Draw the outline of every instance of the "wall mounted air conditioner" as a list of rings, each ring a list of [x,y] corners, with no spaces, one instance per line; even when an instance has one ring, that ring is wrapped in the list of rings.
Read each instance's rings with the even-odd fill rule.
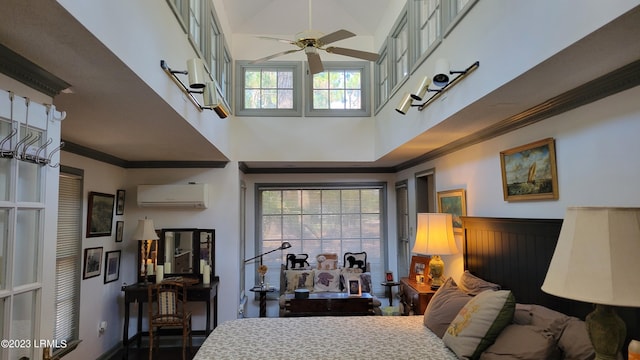
[[[188,184],[184,185],[138,185],[137,190],[137,202],[139,207],[177,207],[204,208],[208,208],[208,191],[207,184]]]

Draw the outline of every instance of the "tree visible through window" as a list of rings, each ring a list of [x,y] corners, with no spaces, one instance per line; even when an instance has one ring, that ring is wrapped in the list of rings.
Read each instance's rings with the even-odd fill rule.
[[[362,93],[361,86],[361,70],[331,70],[313,75],[313,109],[359,109],[362,107],[361,102],[361,97]]]
[[[245,86],[244,101],[246,109],[293,109],[293,70],[259,69],[247,69],[244,74],[244,82]]]

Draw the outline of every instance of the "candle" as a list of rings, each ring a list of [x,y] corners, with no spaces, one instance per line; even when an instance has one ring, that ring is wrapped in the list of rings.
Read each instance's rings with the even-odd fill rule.
[[[166,274],[170,274],[172,272],[171,263],[169,262],[165,262],[164,267],[164,271]]]
[[[163,265],[158,265],[156,269],[156,283],[161,283],[164,277],[164,269]]]
[[[204,273],[205,261],[204,259],[200,259],[200,273],[202,274]]]
[[[153,265],[155,264],[152,263],[148,263],[147,266],[147,275],[153,275],[154,273],[154,269]]]
[[[211,269],[209,265],[205,265],[204,267],[203,278],[203,284],[210,284],[210,275]]]

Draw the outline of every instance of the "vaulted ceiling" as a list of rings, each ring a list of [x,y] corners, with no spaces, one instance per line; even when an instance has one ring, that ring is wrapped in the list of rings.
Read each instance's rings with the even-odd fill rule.
[[[62,137],[78,149],[112,157],[114,163],[139,165],[151,161],[167,161],[224,162],[230,159],[188,124],[178,119],[165,122],[161,128],[153,120],[166,116],[167,107],[148,86],[55,1],[45,0],[4,0],[0,13],[0,43],[50,73],[71,84],[73,93],[63,93],[54,97],[54,104],[69,114],[62,127]],[[496,104],[507,103],[512,94],[526,94],[534,89],[558,95],[554,83],[543,79],[555,78],[570,70],[561,64],[588,68],[597,60],[600,68],[582,73],[576,83],[585,83],[601,75],[600,69],[613,70],[639,59],[637,46],[619,40],[628,34],[640,34],[640,11],[636,10],[616,21],[494,92],[467,109],[458,118],[417,136],[380,159],[367,163],[367,167],[397,168],[425,157],[425,144],[439,137],[442,132],[456,132],[455,136],[434,150],[444,151],[474,140],[473,134],[506,119],[514,119],[532,106],[510,108],[508,112],[501,110]],[[309,2],[302,0],[220,0],[233,33],[279,36],[301,32],[309,27]],[[316,0],[312,5],[312,27],[325,33],[344,28],[363,36],[372,36],[390,3],[397,0]],[[353,167],[351,163],[314,164],[302,163],[282,163],[276,159],[269,163],[248,165],[258,167]],[[593,59],[593,48],[605,48],[607,54],[617,54]],[[493,121],[476,128],[470,125],[482,117]]]

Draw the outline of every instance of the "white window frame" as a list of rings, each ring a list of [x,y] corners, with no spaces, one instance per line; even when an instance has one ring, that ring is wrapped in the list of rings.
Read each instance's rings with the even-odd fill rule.
[[[389,99],[391,91],[389,74],[390,74],[388,55],[388,48],[386,40],[379,52],[379,57],[375,64],[374,77],[374,85],[375,83],[374,92],[375,99],[374,108],[376,113],[382,109]]]
[[[308,70],[308,64],[305,64],[305,74],[309,74],[306,88],[307,92],[305,97],[306,101],[306,110],[305,115],[309,117],[368,117],[371,113],[371,104],[370,100],[371,87],[370,76],[371,72],[369,62],[361,61],[339,62],[336,61],[332,62],[323,62],[324,72],[351,70],[359,70],[361,75],[360,92],[361,90],[361,101],[359,109],[314,109],[314,98],[313,77]]]
[[[442,4],[443,16],[443,22],[442,26],[444,30],[443,33],[443,37],[446,37],[453,29],[478,1],[479,0],[442,0],[445,2]]]
[[[409,2],[411,18],[410,19],[410,32],[413,36],[411,42],[413,63],[410,71],[414,72],[428,57],[438,46],[441,43],[443,35],[443,4],[449,0],[418,0]],[[426,48],[422,49],[425,34],[432,38]],[[435,26],[430,26],[435,23]]]
[[[316,250],[309,250],[317,247],[317,242],[327,241],[334,245],[336,241],[340,241],[340,251],[326,249],[321,247],[323,251],[338,252],[339,266],[344,266],[342,257],[346,251],[354,252],[367,251],[367,261],[371,267],[373,294],[383,294],[385,290],[381,285],[388,263],[386,252],[387,244],[386,236],[387,232],[386,199],[387,195],[386,183],[359,183],[347,184],[343,183],[329,184],[256,184],[256,207],[257,211],[256,220],[256,255],[278,247],[285,240],[292,244],[292,248],[263,257],[263,263],[270,269],[279,269],[281,264],[285,264],[287,253],[307,253],[309,257],[308,262],[315,265],[315,256],[319,254]],[[334,190],[338,191],[349,190],[355,190],[364,191],[373,189],[379,190],[380,194],[378,214],[379,218],[379,241],[375,249],[362,243],[374,239],[361,235],[359,239],[354,237],[347,239],[340,236],[332,236],[316,238],[306,238],[303,231],[300,238],[292,238],[284,229],[283,224],[282,238],[263,240],[263,217],[262,194],[266,191],[301,191]],[[355,214],[374,214],[365,212],[354,213],[342,212],[342,201],[341,210],[336,212],[321,210],[319,214],[313,211],[307,214],[301,205],[299,216],[334,216],[349,217]],[[279,283],[279,271],[268,271],[266,275],[266,282],[277,287]],[[296,215],[299,213],[282,211],[281,215],[272,214],[268,216]],[[361,247],[355,248],[351,246],[353,241],[359,241]],[[348,220],[342,218],[341,223],[346,224]],[[304,229],[304,220],[300,220],[300,224]],[[305,248],[305,241],[310,247]],[[349,245],[342,245],[348,241]]]
[[[202,59],[205,53],[206,41],[205,42],[206,34],[205,27],[206,22],[204,14],[206,14],[205,6],[205,2],[198,0],[189,0],[188,5],[188,36],[189,40],[196,51]]]
[[[218,20],[216,14],[212,5],[211,5],[207,12],[208,15],[205,30],[207,35],[205,39],[206,46],[205,59],[206,59],[205,63],[209,70],[211,77],[215,79],[219,84],[222,83],[221,75],[222,71],[221,56],[223,53],[220,48],[222,43],[221,38],[221,33]]]
[[[388,60],[390,64],[390,77],[391,81],[390,85],[392,90],[389,96],[393,94],[406,82],[410,75],[411,63],[411,59],[409,53],[412,44],[409,40],[410,34],[407,5],[405,5],[394,25],[389,39],[388,50]]]
[[[287,117],[302,116],[302,79],[302,62],[273,61],[256,64],[252,64],[248,61],[236,61],[236,102],[236,116]],[[251,109],[245,108],[244,96],[245,88],[244,78],[246,70],[290,70],[293,74],[293,107],[290,109],[271,109],[267,108]]]

